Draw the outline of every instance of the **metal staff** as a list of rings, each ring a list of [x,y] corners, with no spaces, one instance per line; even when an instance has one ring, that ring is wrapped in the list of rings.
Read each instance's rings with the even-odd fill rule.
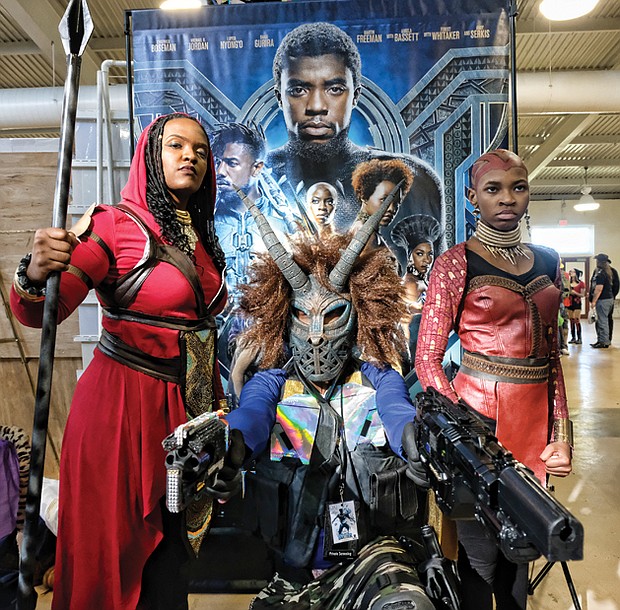
[[[56,272],[49,274],[46,284],[46,297],[44,306],[39,365],[35,400],[30,471],[25,515],[24,538],[21,551],[20,571],[18,585],[18,610],[35,610],[37,597],[33,584],[33,577],[44,465],[57,323],[60,274]],[[85,0],[71,0],[59,25],[59,30],[67,58],[67,76],[64,89],[59,157],[54,197],[52,227],[65,228],[68,205],[78,92],[81,57],[93,30],[92,20]]]

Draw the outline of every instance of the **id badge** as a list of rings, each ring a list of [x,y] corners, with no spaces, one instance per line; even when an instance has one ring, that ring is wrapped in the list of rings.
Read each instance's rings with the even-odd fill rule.
[[[340,501],[329,503],[326,508],[324,530],[324,559],[337,560],[349,559],[357,556],[359,535],[358,530],[358,503],[353,501]]]

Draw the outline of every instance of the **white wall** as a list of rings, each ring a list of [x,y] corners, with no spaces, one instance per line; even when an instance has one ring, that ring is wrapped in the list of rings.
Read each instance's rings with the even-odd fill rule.
[[[561,218],[567,219],[569,225],[595,225],[595,250],[592,254],[606,253],[612,261],[613,266],[620,269],[620,200],[602,200],[599,210],[591,212],[577,212],[572,208],[574,201],[567,201],[563,214],[561,209],[562,201],[531,201],[529,207],[532,225],[558,225]]]

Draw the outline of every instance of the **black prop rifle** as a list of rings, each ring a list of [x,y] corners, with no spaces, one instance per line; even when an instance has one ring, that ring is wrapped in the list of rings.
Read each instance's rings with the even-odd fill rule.
[[[416,396],[416,442],[422,462],[426,468],[438,505],[444,514],[453,519],[477,519],[495,536],[499,547],[509,560],[516,563],[526,563],[544,555],[549,562],[543,570],[545,574],[554,562],[561,562],[568,587],[576,609],[580,610],[579,602],[566,564],[567,560],[583,560],[583,545],[584,533],[582,524],[541,485],[530,470],[520,463],[499,442],[484,423],[463,400],[454,403],[432,387]],[[530,595],[537,584],[538,579],[530,588]]]
[[[18,610],[33,610],[36,606],[37,595],[33,585],[33,579],[36,549],[36,538],[38,526],[51,392],[51,386],[56,338],[60,276],[57,271],[49,275],[46,282],[46,296],[44,305],[37,384],[35,399],[30,468],[19,576],[17,606]],[[59,25],[59,30],[67,58],[67,76],[64,87],[59,154],[53,208],[52,227],[65,229],[68,206],[73,148],[74,144],[81,57],[93,31],[93,26],[86,0],[71,0]]]
[[[421,461],[426,466],[431,486],[435,492],[438,505],[447,516],[453,519],[477,519],[491,532],[496,535],[498,544],[506,557],[514,563],[527,563],[543,555],[550,561],[579,560],[583,558],[583,525],[540,484],[531,471],[518,461],[503,447],[485,424],[463,400],[454,403],[434,389],[430,389],[417,395],[416,436]]]

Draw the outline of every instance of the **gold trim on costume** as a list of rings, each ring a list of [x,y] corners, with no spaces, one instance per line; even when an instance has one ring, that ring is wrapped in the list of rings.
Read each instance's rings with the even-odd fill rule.
[[[282,398],[283,399],[302,394],[307,392],[302,381],[294,379],[287,379],[284,388]],[[345,381],[345,383],[353,383],[361,385],[363,381],[361,371],[354,371]]]
[[[78,268],[73,265],[69,264],[66,272],[73,275],[79,279],[86,285],[89,290],[93,288],[93,283],[90,277],[84,272]]]
[[[282,398],[285,399],[294,396],[299,395],[304,393],[305,389],[302,382],[298,380],[287,380],[285,384]]]
[[[500,257],[516,266],[516,257],[521,256],[529,260],[530,258],[521,241],[521,228],[519,224],[514,230],[505,232],[496,230],[480,221],[476,227],[475,236],[486,250],[494,257]]]
[[[427,495],[428,501],[427,507],[428,513],[427,523],[435,530],[440,546],[445,557],[456,562],[458,555],[458,544],[456,526],[456,522],[444,515],[437,503],[435,492],[432,491]]]
[[[530,298],[535,294],[548,286],[553,285],[553,283],[548,276],[542,275],[537,277],[524,286],[520,284],[516,281],[503,276],[489,275],[480,275],[471,279],[468,285],[468,294],[474,290],[491,285],[501,287],[512,291],[522,295],[526,298]]]
[[[190,213],[186,210],[182,210],[177,208],[176,210],[176,214],[178,219],[181,224],[187,225],[191,225],[192,221]]]
[[[531,359],[530,363],[527,359],[506,359],[502,362],[477,354],[473,354],[469,352],[464,352],[462,359],[462,366],[470,370],[465,372],[477,372],[489,377],[493,377],[501,381],[509,381],[513,383],[523,382],[523,383],[547,381],[549,374],[549,363],[547,359]],[[514,362],[505,362],[509,360]]]

